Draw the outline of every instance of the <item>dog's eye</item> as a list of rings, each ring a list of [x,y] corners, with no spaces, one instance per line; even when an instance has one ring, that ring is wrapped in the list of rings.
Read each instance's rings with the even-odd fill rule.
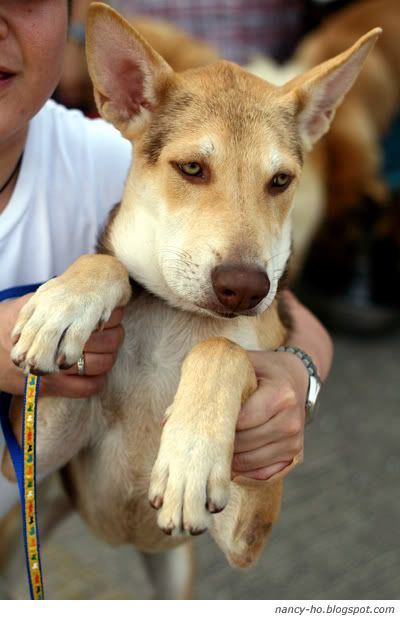
[[[292,179],[292,178],[289,174],[283,173],[279,173],[273,177],[270,183],[270,188],[274,190],[282,190],[286,189],[289,185]]]
[[[197,177],[202,176],[203,172],[203,170],[199,163],[195,162],[188,162],[190,163],[178,164],[179,169],[185,174],[189,176],[193,176]]]

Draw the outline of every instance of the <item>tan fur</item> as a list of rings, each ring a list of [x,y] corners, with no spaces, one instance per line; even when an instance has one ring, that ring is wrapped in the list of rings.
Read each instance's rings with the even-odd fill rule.
[[[316,31],[307,36],[292,59],[306,68],[326,60],[348,45],[369,28],[379,24],[383,29],[383,34],[368,58],[359,78],[337,113],[330,132],[323,141],[328,163],[326,182],[328,191],[327,204],[329,217],[341,217],[347,209],[358,206],[365,195],[379,202],[384,202],[387,191],[379,170],[382,162],[381,140],[398,110],[400,102],[400,8],[398,0],[370,0],[355,3],[326,20]]]
[[[227,61],[178,75],[115,11],[96,2],[89,13],[88,49],[89,63],[100,112],[135,142],[135,157],[122,202],[110,222],[103,244],[110,255],[83,257],[62,276],[43,285],[23,309],[12,334],[19,337],[11,355],[26,370],[33,368],[52,372],[58,369],[57,358],[72,364],[78,358],[88,336],[99,321],[107,318],[113,306],[126,302],[129,294],[128,274],[143,287],[127,305],[124,320],[126,337],[105,389],[98,396],[78,401],[42,399],[39,410],[38,451],[40,470],[68,463],[68,486],[80,512],[96,533],[111,543],[131,543],[147,553],[168,550],[208,528],[230,562],[240,567],[254,565],[279,513],[283,476],[303,458],[300,452],[289,467],[266,482],[230,477],[234,435],[241,404],[257,389],[257,379],[245,349],[273,349],[286,340],[286,330],[278,314],[278,291],[290,253],[290,214],[304,150],[329,128],[327,121],[354,79],[379,31],[372,31],[339,57],[314,70],[290,86],[275,88]],[[270,289],[256,306],[228,314],[214,292],[211,273],[219,266],[236,265],[263,272],[270,280]],[[200,162],[204,175],[188,179],[177,164]],[[293,178],[291,185],[279,192],[270,184],[275,175],[284,173]],[[335,97],[328,89],[335,83]]]
[[[174,70],[180,72],[192,68],[203,66],[216,61],[221,55],[210,45],[190,35],[169,21],[138,15],[133,15],[126,17],[131,24],[169,64]],[[89,112],[96,113],[96,108],[93,95],[93,90],[87,66],[84,48],[72,40],[67,40],[63,73],[57,89],[57,96],[60,101],[69,107],[77,107]]]
[[[255,57],[247,69],[276,84],[282,84],[297,75],[338,53],[369,29],[377,25],[383,28],[382,36],[369,55],[357,81],[337,111],[329,132],[306,158],[293,212],[293,259],[291,263],[291,276],[295,277],[300,272],[312,240],[324,218],[329,222],[341,218],[345,227],[349,211],[361,205],[366,196],[380,204],[386,204],[388,190],[381,175],[382,153],[381,141],[400,106],[400,6],[398,0],[359,0],[328,18],[314,31],[307,35],[287,64],[278,66],[269,58]]]

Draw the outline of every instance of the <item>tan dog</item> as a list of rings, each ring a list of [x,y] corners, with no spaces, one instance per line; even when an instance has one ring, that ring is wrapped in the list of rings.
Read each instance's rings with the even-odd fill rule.
[[[365,0],[354,3],[325,20],[317,29],[306,36],[288,63],[281,65],[261,56],[254,59],[246,69],[276,84],[281,84],[338,53],[369,29],[378,23],[383,29],[383,34],[369,56],[354,86],[338,110],[329,132],[306,159],[299,188],[295,198],[294,219],[294,260],[291,265],[292,274],[300,270],[310,244],[324,217],[329,221],[342,218],[342,230],[346,227],[349,210],[359,207],[367,197],[380,204],[384,203],[387,197],[387,189],[381,174],[382,154],[381,141],[400,107],[400,5],[398,0]]]
[[[343,211],[359,206],[365,196],[383,204],[386,197],[386,187],[381,175],[382,154],[381,141],[400,106],[400,6],[398,0],[368,0],[351,6],[327,19],[318,30],[305,38],[295,55],[296,61],[306,67],[310,67],[329,58],[373,25],[378,24],[383,27],[383,35],[369,57],[357,82],[338,111],[330,133],[325,140],[329,167],[327,177],[329,216],[342,216]]]
[[[206,65],[219,59],[220,55],[211,45],[192,36],[167,20],[155,19],[150,16],[127,16],[128,21],[167,62],[176,71],[181,71]],[[93,89],[88,70],[84,47],[72,40],[67,40],[62,74],[60,82],[57,88],[57,97],[60,102],[70,107],[77,107],[91,113],[96,113],[96,107],[93,95]]]
[[[113,212],[101,244],[104,254],[82,257],[61,276],[43,285],[23,309],[14,330],[13,360],[23,368],[57,373],[60,365],[76,363],[91,332],[109,316],[115,306],[128,303],[124,317],[125,340],[106,387],[100,395],[78,401],[50,398],[40,400],[38,427],[38,464],[41,472],[68,464],[67,485],[83,517],[98,535],[113,544],[130,543],[147,553],[167,551],[161,564],[147,560],[161,596],[180,598],[187,595],[190,571],[184,542],[208,528],[232,565],[244,567],[255,563],[280,509],[283,475],[301,459],[302,448],[291,466],[265,483],[240,477],[230,480],[235,428],[241,405],[258,386],[255,374],[245,349],[273,349],[284,342],[287,334],[279,312],[279,284],[285,272],[291,247],[290,213],[304,154],[328,129],[335,110],[354,81],[380,30],[371,31],[345,52],[279,89],[225,61],[177,75],[116,11],[96,2],[90,9],[88,25],[88,61],[99,112],[134,143],[134,159],[121,205]],[[132,299],[129,276],[138,284]],[[5,470],[12,477],[11,466],[6,459]]]

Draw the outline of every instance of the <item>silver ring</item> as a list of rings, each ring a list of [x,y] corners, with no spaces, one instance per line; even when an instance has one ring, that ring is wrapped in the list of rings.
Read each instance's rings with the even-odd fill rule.
[[[84,376],[85,374],[85,360],[84,353],[82,353],[77,362],[78,375],[80,376]]]

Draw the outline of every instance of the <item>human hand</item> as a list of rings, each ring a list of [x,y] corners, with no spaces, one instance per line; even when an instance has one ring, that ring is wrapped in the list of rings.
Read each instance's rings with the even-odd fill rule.
[[[40,396],[58,396],[72,398],[84,398],[95,394],[101,390],[105,383],[107,374],[111,369],[116,359],[118,350],[123,341],[124,333],[121,323],[123,315],[123,308],[116,308],[113,312],[101,331],[97,330],[93,332],[84,347],[85,357],[85,376],[78,376],[76,365],[67,370],[60,373],[43,376],[40,383]],[[32,294],[0,304],[0,389],[15,394],[22,394],[24,389],[24,373],[12,363],[10,353],[12,346],[11,333],[20,310]]]
[[[249,352],[250,359],[255,369],[258,380],[258,389],[244,404],[239,415],[236,431],[232,469],[235,475],[244,475],[253,479],[266,480],[290,465],[295,457],[302,453],[304,439],[305,405],[308,383],[308,374],[302,362],[293,354],[282,352]]]

